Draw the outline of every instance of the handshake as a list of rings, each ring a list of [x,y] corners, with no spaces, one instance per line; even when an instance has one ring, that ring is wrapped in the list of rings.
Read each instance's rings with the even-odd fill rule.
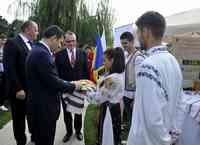
[[[96,90],[96,86],[92,81],[88,80],[80,80],[76,81],[72,81],[71,83],[75,84],[76,88],[75,90],[80,92],[95,91]]]
[[[77,91],[81,91],[81,89],[82,87],[80,82],[78,81],[72,81],[71,83],[75,85],[75,90]]]

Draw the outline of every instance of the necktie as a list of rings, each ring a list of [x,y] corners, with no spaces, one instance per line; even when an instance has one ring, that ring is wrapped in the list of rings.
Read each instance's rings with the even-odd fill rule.
[[[71,54],[71,62],[70,62],[72,67],[74,67],[75,63],[75,58],[73,49],[70,50]]]

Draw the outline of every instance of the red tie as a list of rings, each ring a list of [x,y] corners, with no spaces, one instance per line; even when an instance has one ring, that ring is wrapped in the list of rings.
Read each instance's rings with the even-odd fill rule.
[[[72,67],[74,67],[75,63],[75,58],[73,49],[70,50],[71,54],[71,62],[70,62]]]

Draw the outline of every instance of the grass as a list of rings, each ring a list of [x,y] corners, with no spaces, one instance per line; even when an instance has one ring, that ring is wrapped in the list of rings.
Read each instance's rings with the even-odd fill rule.
[[[11,113],[10,112],[6,112],[0,111],[0,129],[2,129],[5,124],[11,120]]]
[[[99,107],[96,105],[89,105],[86,111],[84,125],[84,132],[85,144],[88,145],[95,145],[97,141],[97,134],[98,130],[97,125],[99,110]],[[125,123],[123,123],[124,128],[121,133],[121,137],[123,141],[126,141],[128,137],[129,126],[127,122]]]
[[[97,105],[89,105],[86,112],[84,124],[84,132],[85,144],[88,145],[95,145],[95,144],[97,141],[97,130],[98,132],[97,128],[98,114],[98,110],[99,110]]]

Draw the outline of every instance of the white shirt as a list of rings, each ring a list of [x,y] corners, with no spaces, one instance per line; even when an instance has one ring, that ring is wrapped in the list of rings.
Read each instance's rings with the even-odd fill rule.
[[[125,55],[126,60],[125,61],[127,66],[127,63],[131,63],[132,65],[136,65],[134,66],[135,70],[132,71],[136,71],[139,64],[140,65],[141,63],[145,58],[144,54],[143,56],[138,50],[137,52],[134,53],[136,54],[132,54],[128,55],[128,53],[126,54]],[[124,96],[130,99],[133,99],[135,95],[135,91],[129,91],[125,89],[124,92]],[[132,74],[132,75],[136,75],[134,74],[136,73]],[[123,74],[125,75],[125,73]],[[125,76],[124,77],[125,80]],[[132,56],[133,55],[135,56]]]
[[[99,104],[103,103],[107,101],[115,104],[120,102],[123,96],[124,90],[124,83],[123,78],[124,80],[124,74],[122,73],[115,73],[111,74],[101,78],[97,83],[97,92],[94,92],[88,93],[88,96],[96,100],[94,101]],[[101,87],[102,82],[104,82],[102,86]]]
[[[1,49],[0,47],[0,72],[4,72],[3,61],[3,48],[4,50],[3,46]]]
[[[30,40],[23,35],[24,34],[19,34],[19,35],[22,39],[26,45],[29,50],[33,49],[32,48],[29,42],[30,41],[32,40]]]
[[[182,73],[179,65],[177,61],[173,55],[168,52],[166,46],[157,46],[149,49],[146,53],[148,57],[139,65],[138,70],[136,77],[136,95],[132,119],[132,125],[129,134],[128,141],[127,145],[169,145],[173,142],[169,133],[171,130],[176,129],[176,118],[178,102],[181,100],[182,84]]]
[[[65,48],[67,49],[68,57],[71,63],[71,57],[72,53],[70,49],[69,48]],[[76,48],[73,48],[72,50],[74,53],[74,58],[76,61]]]
[[[51,55],[53,55],[53,54],[50,48],[45,42],[41,40],[40,43],[42,44],[47,48]]]

